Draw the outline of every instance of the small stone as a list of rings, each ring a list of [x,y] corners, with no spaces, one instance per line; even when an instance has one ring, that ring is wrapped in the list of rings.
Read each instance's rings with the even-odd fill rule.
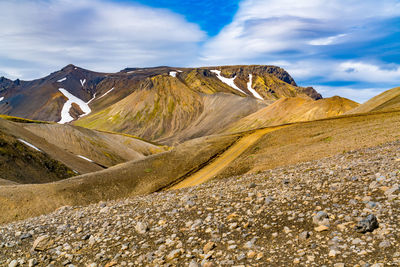
[[[383,241],[379,244],[380,249],[381,248],[387,248],[391,246],[391,245],[390,241],[386,240],[385,240]]]
[[[116,261],[112,261],[108,263],[104,266],[106,267],[110,267],[115,266],[118,264]]]
[[[28,233],[24,233],[26,234],[22,234],[20,237],[20,241],[21,240],[27,239],[32,237],[32,234]]]
[[[318,211],[313,217],[313,223],[317,225],[324,225],[329,226],[329,218],[328,214],[324,211]]]
[[[143,234],[147,232],[149,229],[148,225],[146,223],[142,222],[138,222],[135,227],[135,229],[139,234]]]
[[[257,253],[253,251],[249,251],[247,254],[247,258],[251,259],[255,257]]]
[[[210,251],[214,249],[216,246],[217,245],[213,242],[208,242],[203,248],[204,253],[206,253],[206,254]]]
[[[17,267],[18,265],[19,264],[17,260],[13,260],[9,263],[8,267]]]
[[[293,260],[293,264],[299,264],[300,263],[300,259],[299,258],[296,258]]]
[[[343,263],[336,263],[332,266],[337,267],[345,267],[345,264]]]
[[[326,231],[330,228],[329,227],[324,225],[320,225],[320,226],[314,228],[314,230],[318,232]]]
[[[172,251],[167,255],[166,259],[169,260],[169,261],[179,257],[182,253],[180,249],[177,249]]]
[[[378,220],[377,219],[375,215],[371,214],[364,219],[358,222],[358,223],[355,227],[355,231],[361,233],[371,232],[378,228],[379,226]]]
[[[32,249],[35,251],[44,251],[50,248],[54,243],[54,241],[50,239],[51,238],[47,235],[44,235],[40,236],[34,241]]]
[[[340,254],[340,252],[333,249],[332,248],[329,252],[328,256],[331,257],[336,257],[337,254]]]
[[[35,258],[33,259],[28,260],[28,266],[31,267],[36,266],[38,263],[36,259]]]
[[[309,238],[310,237],[310,233],[307,231],[303,231],[303,232],[299,234],[299,239],[304,241],[305,240]]]

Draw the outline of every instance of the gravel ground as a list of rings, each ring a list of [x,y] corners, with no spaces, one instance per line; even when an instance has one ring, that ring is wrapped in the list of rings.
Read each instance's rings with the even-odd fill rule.
[[[51,214],[0,226],[0,266],[220,266],[325,266],[400,266],[400,187],[400,141],[371,148],[348,152],[332,157],[271,170],[254,175],[246,175],[207,183],[193,188],[164,192],[116,201],[103,202],[85,207],[63,207]]]

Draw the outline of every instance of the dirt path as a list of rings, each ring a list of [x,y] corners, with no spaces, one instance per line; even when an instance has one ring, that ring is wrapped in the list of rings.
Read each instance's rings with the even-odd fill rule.
[[[176,189],[194,186],[205,182],[211,179],[223,170],[233,161],[238,157],[247,149],[260,139],[263,136],[268,133],[284,128],[289,126],[281,126],[270,128],[258,130],[253,133],[243,137],[235,144],[226,151],[219,157],[214,161],[191,176],[171,187],[170,189]]]

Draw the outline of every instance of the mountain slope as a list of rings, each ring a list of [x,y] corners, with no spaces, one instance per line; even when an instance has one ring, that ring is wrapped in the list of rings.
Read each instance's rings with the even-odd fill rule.
[[[283,70],[277,67],[269,66],[224,66],[193,69],[179,69],[163,74],[148,77],[142,81],[137,89],[128,96],[108,107],[102,110],[79,119],[73,124],[89,128],[129,133],[148,139],[166,143],[175,143],[197,137],[221,132],[223,128],[237,120],[253,113],[280,98],[287,97],[301,96],[310,99],[318,99],[322,97],[313,89],[298,87],[290,76]]]
[[[354,109],[349,111],[347,114],[363,113],[374,111],[380,111],[387,110],[400,109],[400,87],[398,87],[384,92],[374,97],[358,107]]]
[[[299,87],[286,71],[276,66],[224,66],[197,68],[178,68],[166,67],[144,68],[129,68],[116,73],[98,73],[69,65],[64,68],[45,77],[34,81],[12,81],[5,78],[0,79],[0,113],[32,119],[67,123],[75,120],[76,125],[102,130],[127,133],[153,140],[160,140],[167,143],[179,142],[207,134],[214,134],[220,132],[222,128],[233,122],[250,114],[283,97],[301,97],[313,99],[322,98],[314,89]],[[231,114],[224,118],[221,113]]]
[[[227,128],[227,132],[234,132],[247,130],[293,122],[307,121],[337,116],[343,114],[347,111],[351,110],[358,106],[357,103],[348,99],[335,96],[330,98],[315,100],[300,97],[284,98],[278,100],[272,104],[250,115],[235,122],[228,127]]]
[[[101,171],[87,174],[50,184],[16,186],[10,187],[0,187],[0,223],[50,212],[61,206],[70,205],[85,205],[107,199],[114,199],[159,191],[176,181],[180,181],[196,173],[214,161],[242,137],[252,131],[239,134],[207,137],[191,140],[178,146],[173,150],[146,158],[142,160],[124,163]],[[372,114],[350,115],[316,121],[296,123],[284,128],[265,134],[241,154],[219,173],[215,178],[221,178],[261,171],[338,154],[356,149],[374,146],[384,143],[398,140],[400,132],[400,111],[393,112],[383,112]]]
[[[48,154],[42,152],[37,149],[30,143],[24,139],[16,137],[7,133],[3,128],[0,119],[0,186],[5,185],[11,185],[15,183],[41,183],[57,181],[63,179],[76,175],[72,170],[60,162],[51,158]]]
[[[25,124],[23,127],[33,133],[47,140],[46,141],[75,155],[81,155],[103,166],[108,167],[128,161],[142,159],[147,156],[165,151],[166,148],[158,146],[152,144],[135,138],[122,135],[95,131],[79,127],[69,125],[49,124]]]
[[[100,132],[73,126],[65,125],[32,122],[23,124],[26,120],[13,117],[9,119],[22,122],[17,123],[0,118],[0,130],[3,136],[0,151],[2,155],[2,166],[0,170],[0,178],[21,183],[40,183],[63,179],[78,174],[90,173],[128,161],[143,159],[148,156],[165,151],[167,147],[155,145],[130,136],[118,134]],[[47,170],[44,174],[42,169]]]

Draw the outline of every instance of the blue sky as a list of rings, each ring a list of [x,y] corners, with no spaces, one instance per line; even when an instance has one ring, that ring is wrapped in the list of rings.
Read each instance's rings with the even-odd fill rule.
[[[325,96],[340,95],[361,102],[383,91],[400,85],[400,4],[400,0],[232,0],[228,1],[208,0],[186,1],[164,0],[6,0],[0,2],[0,10],[7,10],[0,18],[0,74],[13,79],[32,79],[41,77],[70,63],[97,71],[114,72],[127,67],[139,67],[165,65],[184,67],[235,64],[264,64],[281,66],[291,74],[299,85],[314,87]]]

